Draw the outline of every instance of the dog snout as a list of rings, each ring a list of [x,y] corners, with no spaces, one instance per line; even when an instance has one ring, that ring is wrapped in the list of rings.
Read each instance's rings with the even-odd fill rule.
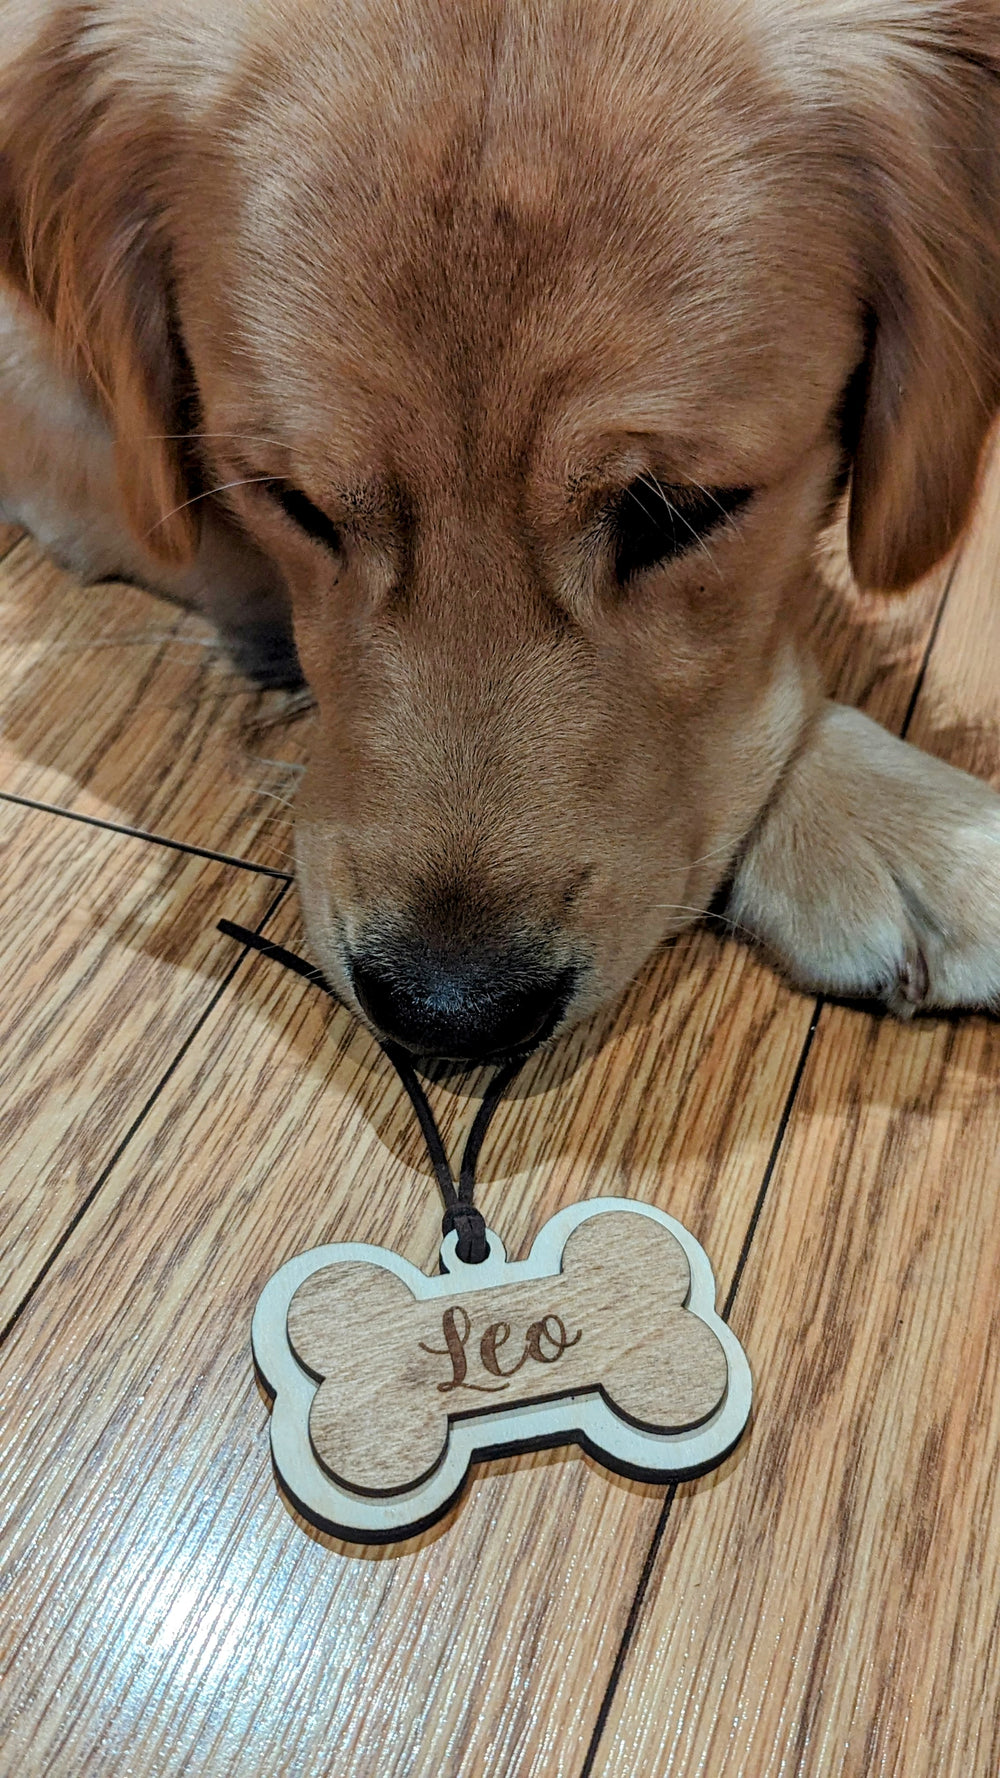
[[[360,950],[351,963],[352,986],[364,1013],[380,1035],[417,1055],[466,1062],[482,1062],[536,1046],[555,1030],[570,999],[578,971],[574,964],[558,968],[524,947],[491,951],[437,946],[400,939],[388,944],[383,937],[376,946]]]

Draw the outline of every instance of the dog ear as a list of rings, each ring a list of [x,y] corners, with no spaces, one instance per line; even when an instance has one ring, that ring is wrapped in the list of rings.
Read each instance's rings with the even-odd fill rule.
[[[143,117],[138,96],[115,72],[108,49],[95,42],[83,8],[72,8],[6,73],[0,93],[0,272],[53,328],[59,361],[86,387],[106,417],[115,439],[118,476],[128,522],[150,552],[174,566],[191,561],[197,542],[197,512],[189,506],[183,452],[171,435],[183,431],[180,354],[172,325],[161,169],[171,164],[161,129]]]
[[[847,97],[862,136],[855,164],[868,170],[862,202],[868,216],[866,259],[871,269],[869,350],[861,379],[862,404],[856,426],[849,525],[852,566],[862,587],[895,590],[912,584],[946,554],[959,536],[973,504],[982,449],[1000,402],[1000,31],[993,8],[964,0],[949,7],[932,3],[908,14],[894,6],[896,26],[882,38],[883,58],[871,55],[871,33]]]

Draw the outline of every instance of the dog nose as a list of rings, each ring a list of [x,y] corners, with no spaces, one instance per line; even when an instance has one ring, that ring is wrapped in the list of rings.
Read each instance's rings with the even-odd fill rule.
[[[359,954],[351,964],[354,991],[367,1017],[385,1039],[397,1043],[418,1055],[464,1061],[484,1061],[541,1042],[555,1028],[568,1001],[577,972],[573,966],[555,971],[514,952],[506,955],[438,950],[425,945],[390,951],[383,942],[375,954]]]

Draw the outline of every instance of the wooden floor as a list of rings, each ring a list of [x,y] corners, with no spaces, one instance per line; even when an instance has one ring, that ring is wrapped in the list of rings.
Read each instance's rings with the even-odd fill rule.
[[[289,867],[289,809],[309,731],[279,694],[257,695],[230,674],[202,623],[127,588],[79,589],[23,539],[3,537],[0,567],[0,1039],[2,1159],[3,1642],[0,1771],[20,1778],[786,1778],[795,1775],[997,1778],[1000,1753],[1000,1026],[985,1018],[925,1019],[908,1026],[793,994],[748,950],[703,931],[678,942],[611,1013],[531,1065],[494,1127],[482,1165],[484,1209],[516,1253],[560,1203],[610,1190],[640,1196],[679,1216],[706,1246],[756,1377],[755,1422],[721,1472],[672,1491],[620,1481],[574,1450],[482,1466],[442,1527],[393,1550],[352,1550],[304,1526],[277,1493],[247,1339],[252,1306],[267,1277],[293,1253],[334,1238],[387,1242],[428,1268],[435,1256],[440,1207],[396,1079],[364,1034],[311,987],[218,935],[223,915],[302,944]],[[957,563],[902,604],[858,601],[831,583],[822,645],[842,693],[937,753],[1000,780],[1000,465]],[[471,1120],[480,1083],[438,1081],[432,1093],[454,1141]]]

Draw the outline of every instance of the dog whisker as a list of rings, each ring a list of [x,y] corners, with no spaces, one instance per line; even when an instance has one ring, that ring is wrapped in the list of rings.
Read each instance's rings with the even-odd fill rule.
[[[306,769],[305,763],[281,760],[248,752],[246,756],[256,764],[272,767],[277,771],[298,776],[303,775]]]
[[[706,541],[691,523],[683,512],[672,502],[663,486],[650,473],[638,478],[641,485],[649,487],[662,501],[673,519],[680,521],[690,533],[693,539],[711,563],[715,565],[711,550]],[[643,505],[635,491],[634,486],[630,486],[626,491],[634,500],[647,517],[656,518]]]
[[[283,725],[295,723],[315,709],[316,703],[312,693],[307,690],[289,694],[278,708],[255,714],[247,720],[245,733],[248,738],[258,737]],[[305,765],[300,765],[296,769],[304,772]]]
[[[231,489],[243,486],[274,481],[274,477],[270,475],[240,478],[203,491],[182,502],[166,513],[145,533],[147,537],[172,517],[203,500]]]
[[[172,434],[154,434],[144,435],[148,442],[186,442],[209,439],[225,439],[235,443],[270,445],[280,449],[286,448],[282,441],[261,435],[248,435],[223,432],[192,431]]]
[[[722,522],[730,528],[735,529],[735,519],[733,513],[727,510],[712,489],[706,487],[696,480],[692,480],[691,485],[697,489],[705,498],[717,506],[722,516]]]
[[[656,911],[665,911],[689,913],[699,916],[704,916],[706,909],[692,904],[646,904]]]
[[[282,796],[261,786],[256,786],[256,794],[267,798],[289,809],[293,807],[293,800]]]
[[[711,918],[712,922],[718,922],[733,931],[743,933],[751,939],[755,936],[748,928],[724,914],[697,907],[684,904],[647,904],[655,911],[665,911],[689,913],[703,919]]]
[[[723,856],[735,854],[738,842],[728,840],[716,847],[711,849],[692,861],[688,868],[692,870],[703,864]]]

